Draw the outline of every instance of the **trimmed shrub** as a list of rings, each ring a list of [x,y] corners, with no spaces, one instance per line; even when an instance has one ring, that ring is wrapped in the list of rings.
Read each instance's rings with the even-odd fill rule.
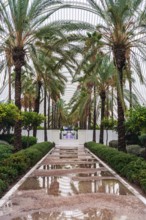
[[[141,146],[146,147],[146,134],[142,134],[144,135],[139,136],[139,141],[140,139]]]
[[[109,143],[109,147],[116,148],[118,148],[118,140],[111,140]]]
[[[8,184],[4,181],[0,179],[0,195],[4,195],[2,194],[4,193],[8,186]]]
[[[141,155],[141,147],[138,145],[130,145],[126,146],[127,153],[133,154],[139,156]]]
[[[29,136],[22,136],[22,148],[24,149],[33,145],[37,143],[37,138],[32,136],[28,137]],[[14,135],[12,134],[7,134],[3,135],[0,135],[0,140],[3,140],[8,142],[8,143],[13,145],[14,143]]]
[[[141,148],[140,156],[146,159],[146,148]]]
[[[10,145],[12,143],[11,140],[14,136],[14,134],[0,134],[0,140],[2,140],[8,142]]]
[[[7,188],[10,183],[12,183],[17,180],[17,179],[20,175],[25,174],[28,169],[32,166],[36,164],[37,160],[38,161],[47,153],[54,147],[54,143],[46,142],[42,142],[44,143],[39,143],[32,146],[28,148],[22,150],[16,153],[10,155],[6,158],[2,160],[1,159],[0,174],[0,179],[2,182],[0,183],[0,187],[1,187],[1,183],[5,183],[6,188],[3,188],[3,184],[1,189],[0,190],[0,197]]]
[[[10,155],[10,157],[4,160],[3,160],[2,164],[5,166],[11,167],[17,170],[18,174],[20,175],[24,173],[30,166],[30,159],[24,154],[20,151],[21,152],[16,153],[12,155]]]
[[[130,154],[119,151],[117,149],[113,149],[101,144],[97,144],[94,142],[89,142],[85,144],[85,147],[89,148],[93,153],[99,157],[104,161],[108,163],[115,171],[124,177],[125,177],[130,181],[140,186],[145,193],[146,191],[146,162],[143,158]]]
[[[10,144],[6,141],[0,140],[0,146],[1,144],[4,145],[8,145]]]
[[[18,177],[18,173],[17,170],[11,167],[5,166],[0,166],[0,179],[1,179],[7,182],[8,184],[13,183],[14,180]]]
[[[10,153],[11,155],[14,149],[12,146],[3,144],[0,144],[0,161],[3,159],[8,157],[9,155],[10,157]]]
[[[137,134],[133,132],[127,132],[125,136],[127,146],[128,145],[139,145],[140,144],[140,140],[139,139],[138,134]]]

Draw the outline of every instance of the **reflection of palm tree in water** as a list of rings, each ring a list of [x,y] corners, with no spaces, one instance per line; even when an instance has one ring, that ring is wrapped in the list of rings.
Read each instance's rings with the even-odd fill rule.
[[[48,194],[51,195],[58,196],[59,194],[59,182],[57,181],[57,177],[54,177],[54,180],[51,182],[50,187],[49,189],[48,187]]]
[[[88,208],[85,212],[84,210],[84,217],[87,213],[89,217],[89,219],[92,218],[90,219],[103,220],[112,220],[113,218],[113,214],[111,210],[105,209],[99,210],[95,208],[92,209],[91,207],[89,210]]]

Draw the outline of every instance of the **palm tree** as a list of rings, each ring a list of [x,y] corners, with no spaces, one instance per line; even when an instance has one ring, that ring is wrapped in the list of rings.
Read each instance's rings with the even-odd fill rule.
[[[101,20],[100,24],[97,24],[96,28],[97,32],[101,33],[102,37],[102,43],[106,51],[109,49],[111,50],[118,76],[118,91],[117,95],[118,113],[118,144],[119,150],[126,151],[125,138],[125,129],[124,120],[125,122],[124,114],[123,91],[123,72],[126,67],[129,57],[130,56],[131,65],[135,64],[134,65],[135,69],[141,74],[136,55],[138,49],[142,57],[143,56],[144,46],[146,42],[144,36],[145,38],[145,33],[144,29],[140,25],[140,20],[137,12],[140,11],[142,0],[136,1],[138,0],[129,0],[128,2],[125,0],[116,0],[112,1],[108,0],[100,1],[99,5],[95,0],[88,0],[93,10],[93,12],[100,16]],[[137,50],[134,51],[134,46]]]
[[[17,107],[21,110],[21,74],[22,68],[26,62],[26,55],[28,52],[30,47],[33,43],[36,38],[36,32],[39,31],[40,33],[40,28],[44,21],[54,12],[62,6],[56,1],[55,2],[44,0],[40,1],[32,0],[31,3],[27,0],[8,0],[6,1],[4,0],[0,2],[0,9],[1,17],[4,23],[3,28],[3,34],[0,35],[2,42],[4,38],[4,33],[7,34],[12,41],[12,58],[14,67],[15,75],[15,103]],[[21,148],[21,121],[19,120],[15,125],[15,138],[14,145],[17,150]],[[54,4],[58,5],[53,10],[51,6]]]

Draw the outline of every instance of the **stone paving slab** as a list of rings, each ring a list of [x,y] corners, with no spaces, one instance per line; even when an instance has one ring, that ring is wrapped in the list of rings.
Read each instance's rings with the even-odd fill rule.
[[[61,169],[60,171],[60,169],[48,170],[37,170],[32,173],[31,176],[52,176],[61,175],[65,175],[79,173],[86,173],[90,174],[95,173],[99,171],[107,171],[107,169],[103,167],[104,168],[99,168],[95,169],[89,168],[83,169],[85,168],[75,169],[66,169],[68,170],[64,169],[65,170]]]
[[[83,147],[80,146],[81,151],[78,150],[78,157],[74,158],[63,158],[62,155],[69,156],[78,149],[64,147],[60,150],[58,145],[56,149],[55,147],[50,154],[35,166],[35,169],[26,180],[13,194],[5,204],[4,206],[0,208],[0,220],[39,220],[37,219],[46,220],[60,220],[83,219],[88,220],[92,219],[99,220],[146,220],[146,206],[134,195],[129,194],[128,189],[117,180],[117,176],[110,173],[107,166],[96,168],[87,168],[86,165],[99,165],[102,163],[87,150],[84,151],[86,155],[83,155]],[[68,169],[57,169],[45,170],[40,167],[43,165],[68,165]],[[72,168],[72,165],[84,165],[84,168]],[[105,172],[103,177],[101,172]],[[97,172],[98,176],[94,176]],[[59,157],[61,152],[61,158]]]

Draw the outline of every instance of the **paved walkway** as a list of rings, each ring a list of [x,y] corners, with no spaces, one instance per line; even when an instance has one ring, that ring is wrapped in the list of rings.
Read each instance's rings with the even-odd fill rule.
[[[107,168],[95,158],[92,154],[82,147],[56,147],[37,167],[26,180],[11,197],[7,203],[0,209],[0,220],[68,220],[72,219],[99,220],[146,220],[146,206],[123,185],[119,181],[116,177],[111,174]]]

